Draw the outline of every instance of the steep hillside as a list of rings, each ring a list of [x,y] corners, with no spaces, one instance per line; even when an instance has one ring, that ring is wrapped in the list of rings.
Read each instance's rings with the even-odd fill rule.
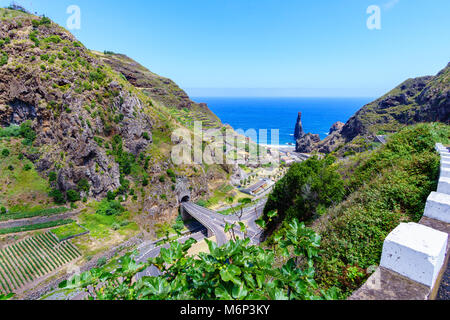
[[[28,205],[51,206],[50,199],[43,196],[48,192],[56,203],[76,202],[82,199],[102,199],[107,196],[121,198],[129,210],[145,214],[140,222],[144,229],[150,218],[173,219],[177,214],[176,189],[180,187],[191,189],[193,199],[209,194],[210,186],[222,185],[231,172],[229,167],[216,165],[205,167],[199,166],[174,166],[170,158],[172,143],[171,134],[174,129],[184,127],[189,129],[193,120],[204,120],[207,126],[221,128],[222,124],[205,105],[199,105],[191,101],[183,91],[170,80],[157,76],[125,56],[94,53],[87,49],[71,34],[47,18],[38,17],[14,10],[0,9],[0,125],[1,147],[12,151],[2,159],[1,165],[11,169],[9,174],[1,174],[7,186],[0,195],[0,203],[8,208],[18,205],[20,195],[10,196],[11,189],[20,191],[19,185],[25,183],[19,178],[25,167],[36,180],[29,183],[39,185],[39,197],[30,197]]]
[[[424,122],[440,122],[449,123],[450,119],[450,63],[444,69],[435,76],[423,77],[407,80],[384,96],[365,106],[347,122],[342,130],[342,134],[348,142],[359,135],[376,134],[381,131],[390,132],[395,132],[407,125]]]
[[[137,62],[122,54],[117,54],[105,51],[105,53],[93,52],[97,57],[110,66],[117,72],[124,75],[129,82],[148,96],[171,109],[175,109],[179,111],[186,111],[197,116],[195,119],[206,121],[213,126],[220,127],[220,121],[209,109],[206,104],[202,103],[198,104],[192,101],[186,93],[175,83],[171,80],[160,76],[152,72]]]
[[[322,153],[330,153],[339,149],[343,154],[352,150],[364,149],[373,139],[375,135],[383,135],[399,131],[403,127],[417,123],[436,122],[450,123],[450,63],[435,76],[431,76],[409,79],[382,97],[363,107],[343,126],[331,131],[329,136],[322,141],[306,141],[302,136],[296,144],[302,147],[301,153],[304,149],[318,151]]]

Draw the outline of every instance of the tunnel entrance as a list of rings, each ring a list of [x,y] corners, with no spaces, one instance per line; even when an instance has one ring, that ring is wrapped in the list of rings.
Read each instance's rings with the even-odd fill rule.
[[[185,196],[181,199],[181,203],[189,202],[190,200],[190,196]]]

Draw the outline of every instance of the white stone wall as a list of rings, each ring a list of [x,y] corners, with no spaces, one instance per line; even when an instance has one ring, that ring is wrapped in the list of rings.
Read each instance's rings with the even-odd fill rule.
[[[408,278],[431,288],[435,286],[438,276],[444,265],[447,248],[448,238],[448,234],[416,223],[403,223],[389,234],[384,243],[381,262],[381,266],[398,273]],[[436,151],[441,155],[440,170],[440,177],[437,192],[432,192],[427,200],[424,216],[433,219],[445,222],[450,224],[450,152],[441,144],[436,144]]]

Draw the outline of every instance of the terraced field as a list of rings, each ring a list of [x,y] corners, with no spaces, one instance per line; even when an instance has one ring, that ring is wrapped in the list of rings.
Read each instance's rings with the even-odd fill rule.
[[[38,235],[26,239],[4,248],[0,252],[0,293],[7,293],[16,292],[30,283],[40,278],[65,265],[81,256],[80,252],[69,242],[59,242],[50,232]]]

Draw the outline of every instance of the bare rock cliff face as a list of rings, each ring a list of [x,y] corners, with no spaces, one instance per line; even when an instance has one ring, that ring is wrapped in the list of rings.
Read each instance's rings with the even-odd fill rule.
[[[0,125],[4,127],[12,125],[19,125],[28,120],[32,121],[32,127],[36,133],[33,152],[25,155],[35,163],[37,169],[44,175],[52,171],[58,173],[57,186],[62,191],[73,190],[81,179],[87,179],[91,185],[91,197],[104,196],[107,191],[116,190],[120,185],[119,179],[120,175],[119,166],[115,160],[98,141],[106,141],[116,134],[122,137],[124,150],[136,156],[151,143],[151,135],[144,140],[143,132],[151,133],[152,119],[145,113],[142,101],[121,83],[118,76],[111,74],[102,62],[93,57],[70,33],[53,23],[36,27],[31,25],[34,18],[30,16],[20,19],[1,21],[0,38],[9,38],[11,43],[1,49],[8,55],[7,64],[0,67]],[[31,39],[33,34],[39,42],[34,43]]]

